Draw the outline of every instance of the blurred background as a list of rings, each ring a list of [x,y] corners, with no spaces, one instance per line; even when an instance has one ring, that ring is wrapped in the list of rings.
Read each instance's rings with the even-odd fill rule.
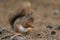
[[[17,10],[21,10],[18,8],[21,8],[28,7],[26,6],[31,4],[31,6],[34,10],[33,17],[34,15],[34,23],[36,27],[35,26],[35,30],[38,30],[34,32],[37,32],[38,34],[39,30],[46,30],[45,27],[46,26],[50,24],[53,25],[60,25],[60,0],[0,0],[0,26],[8,29],[8,30],[12,30],[11,29],[9,22],[9,19],[8,21],[10,14],[11,14],[15,15],[13,14],[17,12]],[[58,34],[60,35],[58,30],[57,33]],[[25,6],[22,6],[23,5]]]

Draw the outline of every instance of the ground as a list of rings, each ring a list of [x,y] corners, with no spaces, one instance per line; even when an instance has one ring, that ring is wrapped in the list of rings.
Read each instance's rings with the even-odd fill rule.
[[[34,24],[35,26],[31,33],[27,35],[23,35],[21,36],[26,37],[26,40],[60,40],[60,29],[57,29],[57,30],[53,28],[59,27],[57,26],[60,26],[60,0],[0,0],[0,27],[7,30],[12,31],[12,29],[9,23],[9,19],[8,21],[10,15],[13,14],[13,16],[15,12],[16,14],[16,9],[17,11],[20,7],[21,9],[21,3],[27,2],[26,3],[28,2],[32,4],[32,8],[34,9],[34,15],[33,13],[34,19]],[[53,13],[55,9],[59,12],[55,14],[56,13]],[[50,29],[52,27],[49,28],[50,25],[51,27],[52,25],[53,29]],[[2,35],[4,36],[0,36],[1,38],[0,39],[6,35]],[[10,35],[9,33],[5,33],[5,34],[9,34]],[[4,37],[2,40],[4,39],[5,40]],[[8,37],[7,40],[9,39]],[[23,3],[22,5],[24,5]],[[23,38],[22,40],[24,40]],[[53,33],[53,31],[54,31],[54,32]],[[21,39],[20,38],[20,40],[21,40]],[[55,27],[55,26],[56,26],[56,27]]]

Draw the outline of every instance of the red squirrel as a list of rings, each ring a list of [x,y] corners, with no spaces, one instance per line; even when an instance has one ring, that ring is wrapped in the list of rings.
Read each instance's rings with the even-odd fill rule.
[[[22,9],[20,13],[15,16],[16,17],[12,19],[15,19],[12,21],[11,19],[11,24],[14,31],[20,33],[20,32],[25,33],[23,32],[28,32],[34,27],[33,23],[34,19],[32,15],[33,14],[33,10],[30,8],[24,8],[26,9]]]

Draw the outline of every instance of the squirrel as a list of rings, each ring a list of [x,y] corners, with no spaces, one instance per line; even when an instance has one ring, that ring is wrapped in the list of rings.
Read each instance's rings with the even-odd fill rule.
[[[30,29],[31,31],[33,27],[34,29],[34,27],[33,23],[34,19],[32,15],[33,14],[33,10],[30,8],[24,8],[26,9],[22,9],[21,12],[16,15],[15,14],[15,18],[14,16],[10,23],[11,24],[14,31],[18,33],[19,33],[22,32],[20,33],[30,32]]]

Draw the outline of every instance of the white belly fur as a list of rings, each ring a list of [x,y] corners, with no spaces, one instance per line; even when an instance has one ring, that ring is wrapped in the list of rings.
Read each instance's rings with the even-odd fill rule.
[[[24,28],[24,26],[20,24],[16,25],[20,20],[18,18],[14,23],[14,29],[16,32],[16,27],[17,25],[21,33],[22,32],[26,32],[30,30],[32,28],[28,27],[30,28]]]
[[[26,27],[25,29],[22,24],[21,26],[20,24],[19,28],[21,32],[27,32],[28,31]]]

